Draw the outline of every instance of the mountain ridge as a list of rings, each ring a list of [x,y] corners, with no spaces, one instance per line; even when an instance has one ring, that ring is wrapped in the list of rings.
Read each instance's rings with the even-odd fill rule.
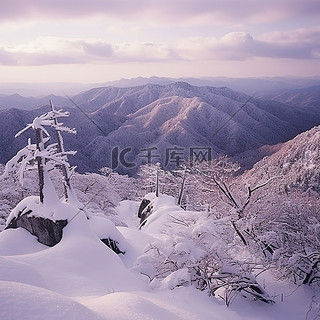
[[[95,88],[79,94],[72,98],[77,107],[66,106],[53,102],[58,107],[68,111],[72,114],[66,121],[66,125],[77,128],[78,133],[77,137],[66,136],[66,147],[79,150],[74,162],[78,164],[80,172],[98,170],[104,166],[113,166],[112,153],[116,146],[120,151],[130,147],[130,152],[125,157],[135,165],[135,170],[123,166],[116,169],[122,173],[135,174],[140,163],[146,160],[141,157],[141,150],[147,148],[155,148],[161,164],[165,165],[167,149],[175,147],[182,149],[187,153],[191,147],[211,148],[213,155],[222,153],[232,156],[270,144],[275,144],[289,140],[298,134],[320,123],[320,115],[295,106],[290,106],[276,101],[253,98],[245,94],[223,87],[196,87],[184,82],[178,82],[173,84],[161,85],[150,84],[131,88]],[[3,163],[21,147],[22,142],[13,140],[14,134],[19,131],[36,115],[48,109],[48,105],[34,110],[0,110],[0,124],[2,131],[0,142],[2,149],[0,160]]]
[[[320,107],[320,85],[312,86],[304,88],[301,88],[293,90],[287,90],[283,92],[276,94],[271,95],[269,94],[262,95],[261,98],[267,99],[266,98],[278,101],[284,103],[301,107],[314,109],[315,111],[319,111]]]
[[[284,192],[288,193],[292,190],[309,193],[314,193],[319,197],[320,187],[320,172],[319,168],[320,156],[320,125],[312,128],[298,135],[294,138],[278,146],[277,150],[265,157],[261,160],[254,164],[253,168],[244,173],[244,176],[248,178],[248,180],[255,179],[256,181],[265,181],[268,179],[273,178],[282,181],[278,184],[284,188],[279,192]]]
[[[93,88],[110,86],[123,88],[134,87],[149,84],[165,85],[180,81],[189,83],[194,86],[228,87],[235,91],[240,91],[249,94],[253,94],[261,96],[268,94],[278,94],[284,91],[292,90],[313,86],[320,85],[320,77],[256,77],[242,78],[220,77],[202,77],[198,78],[186,77],[175,78],[165,77],[153,76],[151,77],[140,77],[128,79],[123,78],[119,80],[110,81],[99,83],[0,83],[0,95],[10,95],[16,93],[26,97],[42,98],[52,94],[64,97],[67,95],[74,96],[81,92],[87,91]]]

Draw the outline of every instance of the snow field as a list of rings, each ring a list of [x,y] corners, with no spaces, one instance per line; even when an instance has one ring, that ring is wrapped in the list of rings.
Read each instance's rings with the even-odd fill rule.
[[[166,243],[166,237],[161,233],[171,215],[181,214],[181,209],[176,206],[173,197],[162,196],[154,201],[154,212],[142,230],[138,230],[139,222],[135,212],[138,204],[130,201],[122,202],[117,209],[119,216],[127,219],[129,227],[115,227],[109,220],[102,217],[93,217],[89,224],[84,213],[78,214],[65,228],[61,242],[50,248],[39,244],[33,236],[23,229],[6,230],[0,233],[0,320],[22,320],[53,319],[80,320],[84,319],[117,320],[127,319],[136,320],[190,320],[245,320],[281,320],[285,319],[300,320],[306,317],[310,295],[301,288],[296,291],[285,283],[273,280],[269,274],[265,275],[268,292],[275,296],[276,304],[268,305],[261,302],[252,302],[239,298],[228,309],[223,302],[207,295],[191,286],[170,290],[171,284],[179,281],[179,273],[151,286],[147,277],[139,274],[136,264],[137,259],[142,255],[146,246],[155,241]],[[124,255],[117,255],[98,239],[107,235],[116,237],[126,252]],[[60,212],[60,217],[67,213]]]

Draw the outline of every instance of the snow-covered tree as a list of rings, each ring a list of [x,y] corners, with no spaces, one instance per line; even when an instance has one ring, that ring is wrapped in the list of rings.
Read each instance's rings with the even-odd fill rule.
[[[107,167],[102,167],[99,171],[109,182],[111,185],[115,193],[118,195],[119,201],[124,200],[138,200],[142,197],[140,193],[137,179],[130,177],[127,175],[123,175],[116,172],[112,169]]]
[[[31,169],[37,168],[39,181],[39,195],[41,203],[52,203],[56,202],[58,198],[49,176],[49,172],[56,167],[62,168],[64,179],[64,183],[66,187],[66,197],[72,197],[72,189],[70,183],[70,178],[74,169],[68,162],[67,155],[74,155],[76,151],[65,151],[61,132],[75,133],[75,130],[64,126],[57,119],[70,116],[68,112],[56,111],[50,103],[52,110],[36,118],[22,130],[15,135],[16,138],[27,130],[31,128],[35,131],[36,142],[33,144],[29,138],[27,146],[17,152],[13,158],[7,162],[4,172],[0,178],[8,178],[11,173],[17,174],[19,178],[19,182],[23,185],[25,172]],[[47,127],[51,127],[57,132],[58,143],[48,144],[50,137]]]
[[[143,165],[140,167],[139,176],[141,185],[141,189],[146,193],[154,193],[158,198],[162,185],[162,179],[164,172],[165,171],[160,168],[160,163],[155,163],[157,164],[147,164]]]
[[[235,179],[237,171],[240,169],[239,165],[230,161],[227,157],[223,156],[209,162],[201,163],[202,164],[194,169],[196,174],[194,177],[197,181],[199,187],[203,193],[202,197],[205,197],[212,208],[212,212],[218,217],[230,217],[230,222],[236,234],[241,240],[244,245],[248,245],[249,237],[257,243],[258,240],[253,232],[247,232],[252,230],[252,219],[255,220],[255,205],[261,201],[265,195],[262,191],[273,179],[269,179],[261,182],[253,186],[241,179]],[[259,242],[263,250],[268,249],[268,244]]]
[[[159,193],[169,195],[177,199],[177,204],[182,207],[186,208],[186,205],[189,191],[191,193],[191,184],[192,179],[188,179],[191,173],[191,169],[185,166],[182,166],[173,170],[165,170],[161,168],[159,163],[157,164],[150,164],[142,165],[140,168],[139,176],[137,180],[139,187],[143,192],[142,197],[147,193],[155,193],[156,196],[159,196]]]
[[[165,194],[175,197],[178,205],[185,209],[189,206],[189,200],[188,202],[189,194],[194,191],[195,187],[191,178],[192,170],[188,167],[183,165],[175,170],[165,172],[165,181],[163,190]]]
[[[268,245],[271,250],[265,251],[265,263],[270,263],[280,276],[285,279],[292,281],[298,285],[305,284],[309,285],[314,284],[320,284],[320,215],[319,208],[320,202],[313,197],[304,196],[297,192],[285,197],[270,193],[267,200],[263,206],[259,206],[259,215],[252,222],[252,227],[250,232],[255,232],[256,240]]]

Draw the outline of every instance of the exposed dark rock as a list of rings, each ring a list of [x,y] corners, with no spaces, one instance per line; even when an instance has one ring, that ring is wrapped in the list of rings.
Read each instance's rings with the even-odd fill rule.
[[[146,222],[147,217],[151,215],[153,207],[150,200],[144,199],[143,199],[140,205],[138,212],[138,216],[140,219],[140,225],[139,229],[141,229]]]
[[[144,210],[148,205],[150,202],[150,200],[144,199],[143,199],[138,210],[138,216],[141,220],[142,214]]]
[[[121,251],[118,246],[119,244],[118,242],[110,238],[106,238],[108,239],[101,239],[101,241],[105,244],[117,254],[125,254],[125,252]]]
[[[67,220],[59,220],[55,221],[45,218],[41,217],[31,216],[32,212],[33,211],[29,210],[23,214],[20,213],[17,218],[13,218],[5,229],[16,228],[22,227],[38,238],[38,241],[43,244],[51,247],[55,245],[60,242],[62,237],[63,229],[67,224]]]

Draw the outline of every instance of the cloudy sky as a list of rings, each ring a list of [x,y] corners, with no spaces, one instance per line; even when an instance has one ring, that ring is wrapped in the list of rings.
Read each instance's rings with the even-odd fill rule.
[[[107,0],[0,0],[0,82],[98,82],[143,76],[195,77],[214,76],[248,77],[265,76],[320,76],[320,0]]]

